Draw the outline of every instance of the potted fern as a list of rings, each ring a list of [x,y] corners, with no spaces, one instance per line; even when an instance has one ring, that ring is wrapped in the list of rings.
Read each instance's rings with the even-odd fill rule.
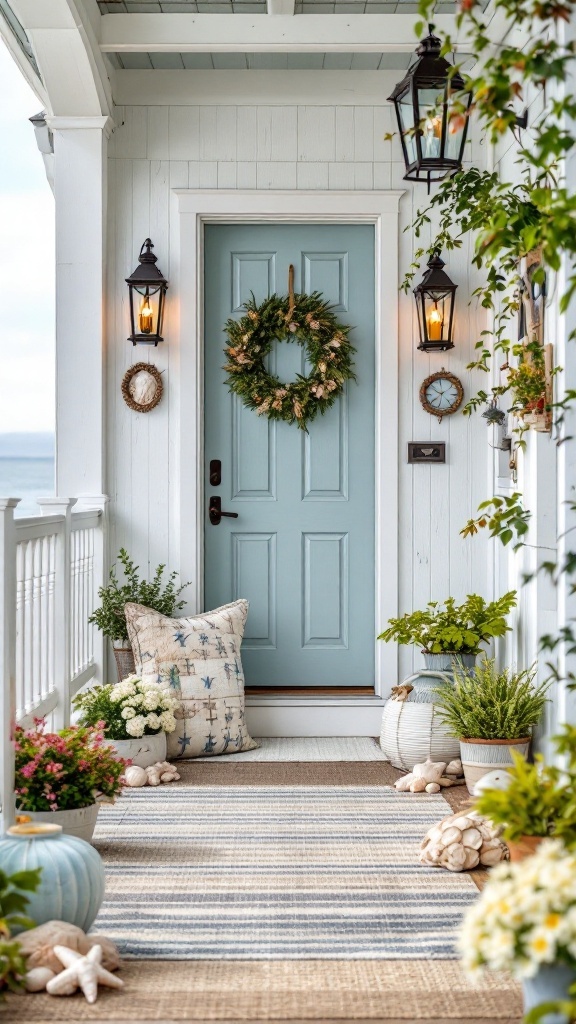
[[[415,645],[421,647],[427,669],[443,672],[451,671],[455,662],[472,668],[482,650],[482,645],[506,633],[510,629],[505,618],[516,604],[516,591],[510,591],[496,601],[488,602],[476,594],[468,595],[464,602],[458,606],[454,598],[449,597],[442,606],[437,601],[429,602],[425,609],[408,613],[401,617],[390,619],[387,628],[378,638],[386,642],[395,641],[400,644]]]
[[[471,794],[480,778],[492,770],[509,767],[513,762],[511,754],[512,749],[522,756],[527,757],[533,728],[540,720],[547,698],[549,682],[534,686],[535,667],[516,672],[509,669],[497,670],[494,660],[486,659],[472,672],[454,664],[454,687],[437,687],[436,692],[436,712],[450,734],[459,738],[461,755],[467,787]]]
[[[170,572],[166,583],[163,582],[164,564],[159,564],[150,582],[139,577],[139,567],[135,565],[124,548],[121,548],[116,559],[123,569],[124,581],[118,580],[116,564],[110,569],[108,586],[99,588],[98,595],[101,601],[101,606],[93,612],[88,621],[96,626],[112,642],[115,656],[119,681],[135,673],[134,657],[128,638],[124,609],[127,603],[137,603],[153,609],[169,617],[184,606],[184,601],[177,602],[178,597],[187,584],[177,587],[178,572]]]

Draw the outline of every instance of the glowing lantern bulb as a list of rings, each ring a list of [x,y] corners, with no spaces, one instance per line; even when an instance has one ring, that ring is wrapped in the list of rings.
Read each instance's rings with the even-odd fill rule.
[[[442,334],[443,319],[441,314],[436,305],[430,312],[428,318],[428,335],[430,341],[440,341]]]

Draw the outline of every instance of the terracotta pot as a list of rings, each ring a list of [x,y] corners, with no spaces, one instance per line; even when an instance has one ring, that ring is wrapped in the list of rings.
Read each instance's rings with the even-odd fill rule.
[[[120,647],[114,646],[113,649],[116,662],[119,682],[128,677],[135,674],[135,662],[133,652],[131,647]]]
[[[474,738],[460,739],[461,758],[467,787],[470,794],[474,796],[474,788],[479,779],[493,770],[509,768],[513,763],[511,748],[524,757],[528,754],[530,742],[530,737],[517,739],[499,739],[489,740]]]
[[[515,862],[520,862],[533,854],[545,837],[524,835],[520,839],[514,842],[507,841],[507,845],[510,853],[510,861]]]

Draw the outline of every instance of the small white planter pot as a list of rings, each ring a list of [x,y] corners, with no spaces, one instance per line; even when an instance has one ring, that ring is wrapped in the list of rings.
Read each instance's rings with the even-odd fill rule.
[[[99,808],[98,802],[87,807],[64,810],[40,812],[23,812],[35,822],[60,825],[64,834],[77,837],[91,844]]]
[[[157,762],[166,760],[167,747],[166,742],[166,734],[162,731],[157,734],[123,740],[106,740],[107,744],[116,750],[118,757],[131,760],[132,764],[145,768],[153,765]]]
[[[460,746],[461,758],[467,787],[470,794],[474,795],[474,788],[479,779],[490,772],[499,769],[507,769],[513,764],[512,751],[516,752],[523,757],[527,757],[531,739],[527,738],[508,740],[484,740],[483,739],[460,739]]]

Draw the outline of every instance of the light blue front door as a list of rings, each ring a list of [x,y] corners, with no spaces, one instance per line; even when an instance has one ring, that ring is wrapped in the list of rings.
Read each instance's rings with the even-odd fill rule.
[[[366,225],[207,225],[205,235],[205,604],[210,609],[244,596],[251,602],[242,654],[247,686],[286,687],[359,687],[374,686],[375,616],[374,506],[375,354],[374,297],[374,228]],[[230,394],[226,385],[223,326],[229,317],[241,317],[243,304],[253,292],[259,304],[272,293],[287,294],[289,265],[295,265],[295,293],[319,291],[333,304],[340,320],[352,326],[357,380],[325,415],[309,425],[309,434],[282,422],[274,423],[245,408],[239,398]],[[280,343],[272,349],[270,368],[286,381],[306,371],[302,348]],[[213,527],[208,518],[209,498],[220,497],[222,510],[239,514]],[[221,485],[210,484],[210,461],[221,462]]]

